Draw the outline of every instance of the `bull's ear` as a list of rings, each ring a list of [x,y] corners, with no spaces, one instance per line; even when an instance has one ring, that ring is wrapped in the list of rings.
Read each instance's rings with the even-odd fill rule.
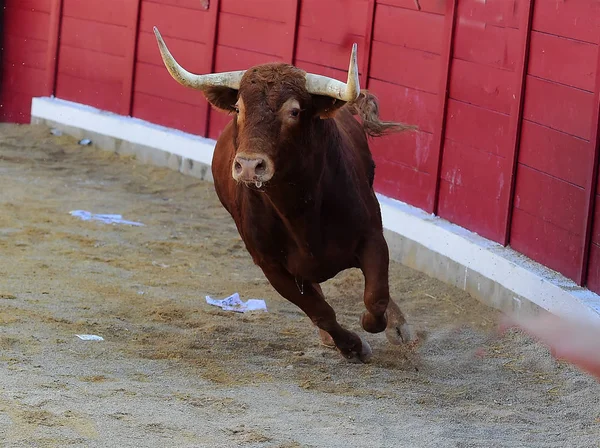
[[[330,97],[318,95],[313,95],[313,107],[315,112],[315,116],[317,116],[322,119],[326,119],[334,117],[337,111],[347,103]]]
[[[212,106],[218,109],[229,113],[234,111],[234,105],[236,104],[238,95],[238,90],[225,87],[220,86],[216,87],[212,87],[206,88],[203,92],[206,98]]]

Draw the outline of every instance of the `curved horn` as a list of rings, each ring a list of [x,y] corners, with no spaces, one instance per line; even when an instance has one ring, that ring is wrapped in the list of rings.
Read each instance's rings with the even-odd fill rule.
[[[357,57],[357,44],[353,43],[351,57],[349,66],[347,83],[342,82],[325,76],[308,73],[306,75],[306,87],[308,92],[312,94],[327,96],[343,101],[348,102],[356,100],[360,93]]]
[[[203,90],[209,87],[226,87],[238,90],[243,75],[246,71],[238,71],[219,73],[201,75],[193,74],[184,69],[172,56],[157,28],[158,27],[154,27],[154,32],[156,36],[163,61],[167,69],[173,78],[183,86],[190,87],[199,90]]]

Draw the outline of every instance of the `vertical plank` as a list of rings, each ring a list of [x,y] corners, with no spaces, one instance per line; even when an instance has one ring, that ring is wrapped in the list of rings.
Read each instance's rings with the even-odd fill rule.
[[[519,83],[515,92],[510,114],[509,133],[511,139],[510,148],[512,159],[512,166],[510,174],[509,187],[509,193],[507,196],[506,203],[502,205],[506,211],[505,218],[503,244],[505,246],[509,244],[513,210],[513,206],[515,193],[519,151],[521,136],[524,100],[525,96],[525,85],[527,76],[531,33],[533,18],[534,0],[520,0],[525,4],[525,8],[522,8],[522,14],[519,29],[519,41],[522,45],[522,49],[521,56],[518,60],[515,68],[516,80]]]
[[[585,201],[586,208],[583,222],[584,226],[582,234],[583,242],[582,240],[583,248],[579,265],[578,278],[578,284],[582,286],[587,283],[588,268],[589,264],[591,240],[593,231],[593,222],[597,181],[598,175],[598,168],[600,148],[600,48],[599,48],[596,67],[596,75],[594,95],[593,124],[592,133],[589,144],[593,155],[585,185],[586,203]]]
[[[52,0],[52,3],[50,17],[47,55],[46,70],[46,92],[47,96],[53,96],[56,88],[56,81],[58,65],[60,31],[61,28],[63,0]]]
[[[207,53],[210,60],[208,65],[211,73],[215,70],[216,53],[217,47],[219,27],[218,28],[220,13],[220,0],[212,0],[208,5],[208,14],[211,14],[210,27],[209,34],[208,32],[209,39],[206,44],[206,48],[210,49]],[[204,137],[209,138],[210,125],[212,114],[215,112],[207,101],[204,102],[206,109],[206,117]]]
[[[129,42],[124,43],[131,50],[126,53],[124,64],[125,76],[123,84],[123,100],[121,114],[131,116],[133,115],[133,106],[134,84],[138,44],[141,6],[142,0],[134,0],[136,3],[134,13],[134,18],[129,29]]]
[[[369,0],[368,11],[366,17],[366,27],[364,43],[364,53],[360,70],[361,74],[360,83],[362,89],[368,89],[369,81],[371,57],[372,45],[374,30],[376,4],[376,0]]]
[[[446,4],[443,47],[441,60],[442,65],[438,95],[438,109],[436,125],[434,131],[434,139],[432,148],[434,153],[434,158],[437,158],[437,164],[434,181],[434,198],[430,208],[425,211],[437,214],[439,202],[439,195],[441,179],[441,174],[443,154],[443,144],[445,137],[446,119],[447,113],[450,81],[453,53],[453,49],[454,37],[457,19],[457,6],[458,0],[447,0]]]
[[[295,63],[295,56],[297,40],[297,36],[299,23],[300,0],[290,0],[289,13],[287,21],[288,31],[289,29],[288,42],[288,47],[283,55],[283,61],[292,65]]]

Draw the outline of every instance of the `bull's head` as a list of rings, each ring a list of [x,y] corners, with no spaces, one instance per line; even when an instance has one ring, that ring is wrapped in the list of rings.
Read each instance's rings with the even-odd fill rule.
[[[200,75],[190,73],[179,65],[169,51],[158,30],[154,28],[162,58],[171,76],[182,85],[202,91],[210,103],[216,108],[235,114],[233,129],[236,154],[232,164],[232,176],[236,181],[259,186],[272,179],[279,167],[277,161],[285,158],[283,153],[296,147],[312,134],[308,128],[317,124],[320,119],[331,117],[336,110],[348,102],[356,100],[360,93],[356,50],[358,45],[353,44],[347,83],[323,76],[308,73],[286,64],[267,64],[254,67],[248,70]]]

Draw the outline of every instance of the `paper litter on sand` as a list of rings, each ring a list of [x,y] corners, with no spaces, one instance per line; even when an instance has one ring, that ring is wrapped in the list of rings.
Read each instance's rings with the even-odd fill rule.
[[[84,334],[78,334],[76,335],[79,339],[87,341],[104,341],[104,338],[100,336],[96,335]]]
[[[123,224],[135,226],[144,226],[144,224],[138,222],[123,220],[122,215],[116,214],[95,214],[88,211],[80,210],[70,211],[71,215],[79,218],[86,221],[91,220],[99,221],[108,224]]]
[[[261,299],[250,299],[245,302],[242,301],[238,293],[234,293],[234,294],[224,299],[214,299],[209,296],[206,296],[206,302],[211,305],[219,307],[226,311],[231,311],[243,313],[251,311],[267,311],[267,309],[265,301]]]

